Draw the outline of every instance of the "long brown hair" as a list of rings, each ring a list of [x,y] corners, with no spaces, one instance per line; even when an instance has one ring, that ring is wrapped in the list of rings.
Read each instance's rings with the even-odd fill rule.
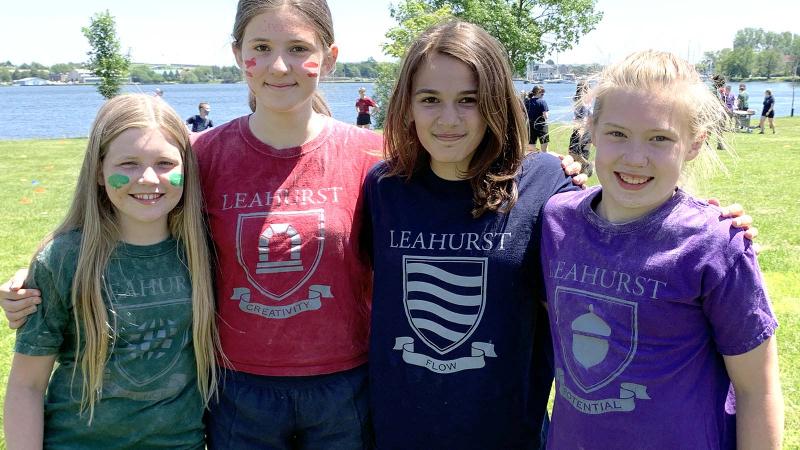
[[[499,42],[480,27],[466,22],[450,21],[429,28],[409,47],[403,60],[399,77],[394,87],[386,117],[384,137],[384,153],[389,165],[389,176],[400,176],[409,179],[417,172],[430,163],[430,156],[419,141],[414,125],[410,120],[413,96],[412,89],[415,73],[436,53],[456,58],[471,68],[477,80],[478,88],[478,107],[487,124],[487,130],[483,140],[474,154],[464,178],[469,180],[473,191],[473,217],[478,217],[487,211],[507,212],[515,203],[518,195],[515,178],[523,160],[525,146],[528,140],[528,130],[525,113],[513,83],[507,53]]]
[[[244,36],[245,30],[252,18],[269,10],[274,10],[286,7],[291,7],[299,14],[306,19],[307,24],[313,28],[319,42],[324,49],[328,49],[335,43],[332,16],[326,0],[239,0],[232,34],[233,46],[240,50]],[[332,115],[330,110],[321,93],[317,90],[312,99],[312,106],[314,111],[328,116]],[[256,111],[256,98],[250,91],[248,101],[251,111]]]
[[[168,216],[168,226],[171,234],[185,249],[185,264],[191,277],[192,297],[192,332],[199,390],[206,404],[216,390],[218,371],[215,361],[216,352],[222,355],[215,320],[214,296],[211,282],[210,255],[202,213],[202,201],[196,156],[191,148],[187,131],[183,121],[168,104],[159,98],[143,94],[127,94],[115,97],[102,105],[93,124],[75,192],[65,218],[52,234],[43,241],[42,247],[57,236],[77,230],[81,232],[80,252],[78,257],[71,295],[74,319],[77,329],[85,331],[78,334],[76,345],[76,371],[79,366],[83,380],[81,411],[88,410],[91,423],[95,403],[101,400],[104,370],[110,348],[114,340],[112,323],[102,297],[106,289],[102,281],[110,258],[120,239],[120,232],[114,208],[103,187],[97,184],[101,176],[103,159],[111,142],[126,130],[136,128],[153,128],[159,130],[179,148],[183,160],[184,184],[182,198]]]

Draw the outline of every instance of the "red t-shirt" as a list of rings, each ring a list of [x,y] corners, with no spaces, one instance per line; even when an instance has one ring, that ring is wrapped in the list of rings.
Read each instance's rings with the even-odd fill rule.
[[[363,208],[360,194],[365,174],[379,158],[383,138],[373,132],[328,119],[323,131],[310,142],[292,149],[277,150],[259,141],[250,130],[246,116],[197,136],[193,145],[199,160],[203,194],[218,261],[216,289],[222,347],[235,370],[261,375],[282,376],[303,376],[340,372],[357,366],[367,361],[371,272],[358,247]]]
[[[370,107],[377,107],[377,105],[372,99],[368,97],[360,98],[356,101],[356,106],[360,114],[367,113],[371,112],[369,110]]]

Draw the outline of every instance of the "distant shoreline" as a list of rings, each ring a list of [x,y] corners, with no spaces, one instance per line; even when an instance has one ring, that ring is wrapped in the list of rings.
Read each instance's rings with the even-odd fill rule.
[[[37,85],[16,85],[12,83],[0,83],[0,87],[40,87],[45,86],[50,87],[73,86],[97,86],[99,83],[60,83],[52,82],[47,84]],[[123,86],[135,86],[139,85],[156,86],[165,86],[182,84],[205,85],[234,84],[245,84],[245,81],[240,81],[232,83],[226,83],[218,81],[212,82],[182,83],[122,83]],[[360,78],[336,79],[321,79],[319,83],[361,83],[374,84],[378,79]]]

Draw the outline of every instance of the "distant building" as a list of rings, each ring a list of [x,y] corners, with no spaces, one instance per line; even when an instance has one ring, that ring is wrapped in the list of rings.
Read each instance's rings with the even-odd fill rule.
[[[49,79],[52,83],[53,82],[63,83],[68,81],[68,75],[70,74],[64,73],[57,73],[51,72],[49,75]]]
[[[27,77],[29,78],[24,78],[12,81],[15,86],[40,86],[49,84],[49,81],[41,78],[35,77]]]
[[[67,76],[66,82],[76,83],[95,84],[99,84],[102,79],[89,70],[85,69],[72,69]]]
[[[539,81],[547,79],[557,78],[559,76],[557,66],[539,62],[529,61],[527,65],[526,78],[529,81]]]

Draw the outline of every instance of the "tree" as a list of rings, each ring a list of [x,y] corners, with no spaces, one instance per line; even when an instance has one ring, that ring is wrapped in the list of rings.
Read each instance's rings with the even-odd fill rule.
[[[718,63],[719,69],[718,71],[730,78],[748,78],[752,74],[755,61],[755,53],[750,47],[741,47],[733,50],[723,49],[720,53]]]
[[[757,71],[758,75],[767,77],[768,80],[772,75],[777,73],[779,69],[782,69],[783,55],[778,49],[768,49],[757,54],[756,61]]]
[[[96,76],[100,77],[101,81],[98,90],[105,98],[111,98],[119,93],[124,78],[127,74],[130,63],[128,59],[121,54],[119,41],[116,34],[114,17],[107,11],[98,13],[92,19],[89,27],[82,28],[82,32],[88,40],[92,50],[87,53],[90,58],[87,66]]]
[[[406,0],[406,3],[421,3],[431,10],[443,10],[458,18],[480,25],[504,45],[508,53],[514,73],[524,73],[528,60],[539,59],[549,53],[567,50],[577,43],[582,36],[595,28],[602,18],[602,13],[594,10],[595,0]]]

